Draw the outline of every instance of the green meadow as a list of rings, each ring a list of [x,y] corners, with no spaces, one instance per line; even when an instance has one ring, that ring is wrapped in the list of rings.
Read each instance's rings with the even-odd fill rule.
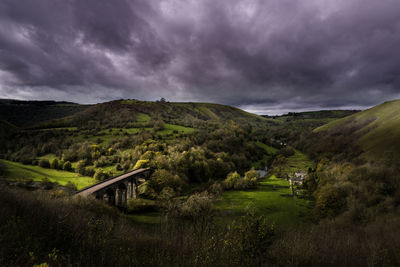
[[[218,213],[218,219],[224,222],[228,223],[239,215],[243,215],[247,212],[253,212],[259,215],[263,215],[270,221],[274,223],[277,229],[282,229],[289,226],[302,225],[310,222],[310,216],[311,203],[310,201],[291,196],[291,192],[289,182],[283,179],[278,178],[274,175],[270,177],[263,179],[257,189],[245,191],[225,191],[222,196],[221,200],[216,202],[216,210]]]
[[[161,130],[156,133],[163,135],[170,134],[171,134],[175,131],[179,133],[187,134],[191,133],[195,131],[195,129],[190,127],[186,127],[178,125],[166,123],[164,125],[164,129]]]
[[[30,180],[37,181],[41,181],[46,178],[52,182],[56,182],[61,185],[65,185],[69,182],[75,184],[78,189],[81,189],[94,183],[96,183],[94,179],[90,177],[82,176],[76,173],[59,170],[50,169],[44,168],[38,166],[24,165],[19,163],[3,160],[2,161],[6,166],[6,173],[5,178],[10,181],[25,181]]]
[[[307,171],[308,169],[309,168],[314,166],[315,164],[304,154],[297,150],[295,150],[295,154],[289,157],[288,157],[286,161],[283,165],[281,171],[283,173],[291,174],[298,171]]]
[[[311,201],[291,196],[291,192],[288,181],[273,176],[262,180],[258,188],[244,191],[225,191],[222,195],[221,199],[216,201],[214,206],[216,222],[221,225],[228,224],[238,216],[244,215],[249,212],[253,212],[258,215],[263,215],[272,223],[274,223],[277,229],[283,229],[287,227],[299,225],[305,225],[310,222],[310,213],[312,206]],[[127,216],[135,222],[148,223],[152,224],[159,223],[161,214],[158,212],[143,212]]]

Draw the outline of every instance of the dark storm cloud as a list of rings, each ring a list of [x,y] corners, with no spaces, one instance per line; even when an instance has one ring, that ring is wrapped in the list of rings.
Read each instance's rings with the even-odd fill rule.
[[[209,101],[234,105],[258,112],[278,113],[282,111],[327,108],[356,108],[368,106],[400,96],[400,2],[396,0],[267,0],[193,1],[171,0],[113,0],[48,0],[26,1],[4,0],[0,2],[0,97],[61,99],[82,102],[93,102],[121,98],[155,99],[163,96],[170,100]]]

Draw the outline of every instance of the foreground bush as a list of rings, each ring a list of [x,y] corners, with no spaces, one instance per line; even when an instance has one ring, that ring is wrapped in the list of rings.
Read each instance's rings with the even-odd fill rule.
[[[327,220],[318,225],[314,225],[300,230],[287,231],[283,237],[276,241],[270,250],[270,254],[275,258],[275,262],[279,262],[281,266],[399,266],[400,260],[400,244],[399,240],[400,232],[400,217],[390,215],[381,218],[374,222],[364,225],[358,225],[352,224],[347,221],[336,220],[334,221]]]
[[[318,225],[312,225],[276,233],[272,224],[263,217],[251,213],[238,217],[226,227],[214,222],[210,196],[204,193],[193,195],[183,202],[171,203],[170,210],[165,215],[178,212],[179,216],[167,216],[156,225],[137,224],[126,219],[118,210],[99,201],[88,199],[71,199],[63,197],[55,191],[48,193],[39,190],[34,192],[0,186],[0,266],[32,266],[36,264],[47,264],[51,266],[400,266],[400,241],[400,215],[389,214],[367,224],[354,224],[344,217],[323,221]]]
[[[41,191],[31,192],[20,190],[11,190],[0,186],[0,201],[8,205],[0,205],[0,266],[22,266],[46,263],[52,266],[193,266],[230,266],[241,265],[244,260],[233,261],[233,259],[245,259],[246,263],[253,265],[266,261],[266,253],[249,253],[244,247],[259,248],[270,244],[264,241],[271,238],[270,226],[252,217],[244,217],[228,228],[216,226],[212,220],[206,220],[207,227],[200,231],[198,218],[210,212],[209,200],[206,195],[196,195],[185,204],[186,218],[171,217],[155,226],[134,224],[124,219],[116,209],[96,200],[59,198]],[[195,202],[200,199],[204,200],[200,204]]]

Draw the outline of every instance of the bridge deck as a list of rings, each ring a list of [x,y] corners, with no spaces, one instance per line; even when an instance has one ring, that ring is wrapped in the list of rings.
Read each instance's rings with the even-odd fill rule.
[[[141,173],[148,170],[148,168],[142,168],[115,177],[111,178],[88,187],[81,190],[76,193],[76,196],[84,196],[84,197],[88,196],[93,193],[104,188],[117,182],[125,179],[133,175]]]

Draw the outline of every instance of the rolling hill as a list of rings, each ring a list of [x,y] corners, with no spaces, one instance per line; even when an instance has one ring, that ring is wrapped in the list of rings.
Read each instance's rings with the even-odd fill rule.
[[[85,128],[89,127],[105,129],[115,127],[136,128],[145,125],[152,127],[156,121],[166,123],[197,128],[201,128],[204,123],[223,123],[233,121],[236,123],[246,125],[252,125],[271,122],[273,120],[249,113],[234,107],[224,105],[208,103],[177,103],[156,101],[120,100],[115,100],[90,106],[81,111],[64,118],[56,119],[40,125],[41,128],[70,127],[80,127]]]
[[[329,132],[334,135],[337,134],[348,134],[355,138],[357,145],[359,145],[368,159],[378,160],[385,159],[385,160],[400,159],[400,100],[395,100],[393,101],[389,101],[369,109],[363,111],[329,123],[315,129],[314,132],[318,133]]]
[[[85,110],[89,105],[82,105],[69,102],[43,101],[26,101],[7,99],[0,99],[0,119],[19,127],[29,127],[36,124],[46,121],[54,119],[61,118],[72,115],[78,112]]]

